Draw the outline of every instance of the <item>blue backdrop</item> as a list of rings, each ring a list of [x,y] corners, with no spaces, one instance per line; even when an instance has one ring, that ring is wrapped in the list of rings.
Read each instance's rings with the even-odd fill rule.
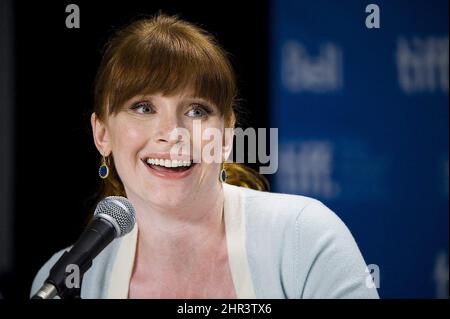
[[[448,0],[418,1],[351,1],[321,0],[309,1],[271,0],[271,127],[279,128],[279,168],[273,179],[273,191],[305,195],[319,199],[338,214],[351,230],[368,264],[378,265],[380,272],[380,297],[448,297],[448,169],[448,88]],[[380,28],[366,28],[366,6],[372,2],[379,6]]]

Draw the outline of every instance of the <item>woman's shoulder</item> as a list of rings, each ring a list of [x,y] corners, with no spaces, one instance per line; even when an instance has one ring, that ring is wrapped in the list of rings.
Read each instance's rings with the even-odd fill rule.
[[[116,255],[121,241],[125,238],[122,237],[115,240],[111,243],[102,251],[99,254],[93,261],[91,267],[86,272],[83,277],[83,283],[81,291],[81,298],[100,298],[105,292],[104,286],[106,279],[111,271],[112,263]],[[53,254],[51,258],[49,258],[39,270],[33,280],[30,293],[30,297],[34,295],[40,289],[47,279],[53,267],[65,252],[70,250],[73,246],[69,246]]]
[[[249,236],[254,240],[261,242],[266,240],[270,240],[274,246],[278,245],[280,249],[287,244],[300,241],[303,243],[307,242],[314,243],[326,238],[332,239],[336,241],[354,244],[354,239],[350,231],[338,215],[326,205],[319,200],[308,196],[269,192],[250,189],[238,186],[227,185],[226,187],[229,199],[239,202],[240,211],[245,220],[245,227]],[[230,194],[234,192],[232,196]]]
[[[257,215],[258,219],[266,219],[273,222],[278,222],[282,221],[290,223],[297,221],[307,222],[319,226],[324,226],[337,223],[343,223],[340,219],[332,210],[319,200],[308,196],[262,191],[227,184],[225,187],[227,189],[226,193],[230,193],[235,192],[235,200],[238,199],[242,208],[247,216]]]
[[[319,200],[306,196],[267,192],[260,191],[234,186],[230,186],[239,195],[246,221],[247,249],[251,269],[256,278],[255,287],[257,295],[271,298],[273,294],[266,293],[268,287],[272,287],[272,291],[280,291],[290,298],[378,298],[377,290],[366,287],[367,274],[365,262],[354,238],[342,220],[328,207]],[[268,278],[266,273],[281,274],[280,281]]]

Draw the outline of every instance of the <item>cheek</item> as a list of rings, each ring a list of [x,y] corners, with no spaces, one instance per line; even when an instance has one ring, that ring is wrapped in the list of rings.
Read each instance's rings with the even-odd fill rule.
[[[136,157],[137,152],[144,146],[146,142],[146,138],[143,129],[138,126],[125,123],[121,125],[118,125],[113,138],[113,143],[112,150],[115,158],[120,159],[125,159],[129,160],[131,156],[132,157]]]
[[[143,138],[142,130],[138,128],[140,127],[131,126],[127,126],[129,127],[124,127],[123,132],[121,135],[123,140],[126,142],[127,140],[132,142],[134,141],[138,141]]]

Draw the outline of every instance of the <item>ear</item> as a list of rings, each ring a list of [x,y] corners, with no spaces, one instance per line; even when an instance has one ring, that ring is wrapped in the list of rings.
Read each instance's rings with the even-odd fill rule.
[[[233,145],[234,133],[235,118],[234,113],[231,122],[228,126],[230,127],[225,127],[224,132],[223,144],[222,149],[223,159],[224,163],[228,158],[229,157],[232,150]]]
[[[96,147],[101,154],[106,157],[109,156],[112,150],[110,136],[109,131],[107,125],[100,120],[95,113],[92,113],[91,118],[91,123],[94,141]]]

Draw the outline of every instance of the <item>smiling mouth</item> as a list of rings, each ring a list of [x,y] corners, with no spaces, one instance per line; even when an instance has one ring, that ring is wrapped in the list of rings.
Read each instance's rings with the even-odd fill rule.
[[[147,166],[156,171],[161,172],[173,172],[171,173],[184,172],[190,170],[196,164],[191,161],[172,160],[164,159],[160,159],[148,158],[142,161],[147,165]]]

